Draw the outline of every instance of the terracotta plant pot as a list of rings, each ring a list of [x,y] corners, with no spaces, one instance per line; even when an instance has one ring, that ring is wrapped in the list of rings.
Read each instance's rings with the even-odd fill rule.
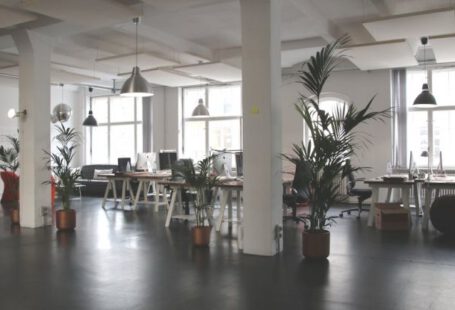
[[[56,211],[56,226],[58,230],[74,230],[76,226],[76,214],[75,210],[71,209],[67,209],[69,210],[60,210]]]
[[[313,258],[318,259],[327,258],[330,253],[330,232],[325,230],[321,231],[304,231],[302,234],[303,248],[302,246],[303,251],[303,255],[307,258]]]
[[[202,247],[206,247],[209,245],[210,241],[211,226],[205,226],[199,227],[197,226],[192,228],[192,241],[194,246]]]
[[[12,208],[10,212],[11,224],[15,225],[19,225],[20,223],[20,213],[19,208]]]
[[[2,171],[1,173],[0,171],[0,176],[4,184],[4,188],[1,200],[2,203],[14,203],[18,201],[19,201],[19,177],[15,172],[9,171]]]

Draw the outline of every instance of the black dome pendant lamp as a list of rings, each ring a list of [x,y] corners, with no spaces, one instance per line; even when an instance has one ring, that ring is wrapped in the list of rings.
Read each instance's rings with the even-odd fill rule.
[[[90,97],[90,109],[88,115],[83,122],[82,126],[94,127],[98,126],[98,125],[97,121],[93,115],[92,106],[92,98],[91,94],[93,90],[93,88],[91,87],[89,87]]]
[[[414,101],[413,105],[417,107],[431,107],[436,105],[437,104],[436,100],[429,90],[428,83],[424,83],[422,86],[422,92],[418,95]],[[425,48],[428,42],[428,38],[426,37],[422,37],[421,40],[424,50],[424,60],[425,70],[427,77],[427,82],[428,80],[428,73],[426,63],[426,57]]]

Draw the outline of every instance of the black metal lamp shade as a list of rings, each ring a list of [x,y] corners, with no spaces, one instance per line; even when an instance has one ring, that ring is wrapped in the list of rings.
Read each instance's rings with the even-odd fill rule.
[[[434,97],[430,92],[428,86],[428,84],[424,83],[422,87],[422,91],[416,98],[413,104],[413,105],[421,107],[430,107],[436,105],[437,103]]]
[[[89,114],[85,120],[84,120],[82,125],[84,126],[88,126],[93,127],[98,126],[97,122],[98,121],[94,118],[93,113],[91,109],[89,112]]]
[[[193,117],[204,116],[209,116],[209,112],[206,106],[203,104],[203,100],[201,99],[199,99],[198,104],[193,111],[192,114]]]

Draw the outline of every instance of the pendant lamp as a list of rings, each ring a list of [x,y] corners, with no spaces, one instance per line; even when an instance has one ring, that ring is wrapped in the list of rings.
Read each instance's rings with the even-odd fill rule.
[[[89,87],[90,99],[90,109],[88,113],[88,115],[83,122],[83,126],[95,127],[98,126],[97,120],[94,118],[92,108],[92,95],[93,88],[91,87]]]
[[[62,83],[58,85],[61,87],[61,103],[55,106],[52,113],[51,118],[52,123],[60,122],[63,123],[69,120],[72,114],[72,110],[71,106],[65,103],[64,102],[64,83],[63,85]]]
[[[140,69],[138,66],[138,29],[139,17],[132,19],[136,26],[136,42],[135,53],[136,63],[134,68],[133,68],[131,76],[126,80],[121,89],[120,96],[138,97],[144,97],[153,96],[153,94],[150,86],[146,79],[141,75]]]
[[[193,111],[192,114],[193,117],[202,116],[209,116],[209,112],[206,106],[204,105],[203,100],[201,97],[198,102],[198,104]]]
[[[413,105],[419,107],[429,107],[433,106],[437,104],[436,100],[432,94],[430,93],[429,88],[427,83],[422,84],[422,92],[418,95],[414,101]],[[425,71],[427,75],[427,82],[428,80],[428,73],[426,63],[426,52],[425,54],[426,49],[425,48],[428,42],[428,38],[426,37],[421,37],[421,42],[423,46],[424,52],[424,59]]]

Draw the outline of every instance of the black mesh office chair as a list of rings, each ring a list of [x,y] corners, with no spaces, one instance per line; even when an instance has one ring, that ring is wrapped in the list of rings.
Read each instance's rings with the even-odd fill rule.
[[[297,216],[297,204],[304,203],[308,202],[309,198],[309,191],[307,183],[305,180],[305,165],[301,163],[297,163],[295,168],[295,172],[293,182],[292,181],[291,193],[283,195],[283,201],[288,208],[289,206],[292,210],[292,215],[284,215],[283,219],[292,219],[298,221]]]
[[[368,209],[362,207],[362,202],[371,197],[372,193],[371,189],[363,189],[355,188],[356,182],[353,172],[350,165],[350,161],[348,160],[342,176],[346,177],[347,183],[346,185],[347,195],[353,197],[357,197],[358,203],[357,208],[351,208],[340,212],[339,217],[343,217],[344,213],[351,214],[352,211],[358,211],[358,215],[357,218],[360,219],[360,215],[362,211],[368,211]]]
[[[177,159],[172,166],[172,175],[171,179],[176,181],[185,179],[183,173],[178,169],[182,169],[184,167],[190,167],[194,164],[193,163],[192,159]],[[189,203],[194,201],[195,194],[190,191],[186,189],[182,189],[182,200],[184,204],[184,206],[185,214],[189,214]]]

